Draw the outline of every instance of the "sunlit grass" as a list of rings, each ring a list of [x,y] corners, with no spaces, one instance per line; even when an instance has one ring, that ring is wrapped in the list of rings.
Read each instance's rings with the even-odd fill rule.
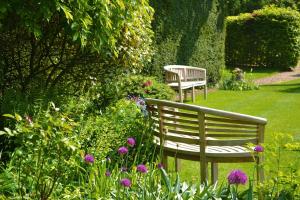
[[[292,134],[296,140],[300,141],[300,79],[292,81],[279,84],[261,86],[259,90],[245,91],[230,91],[218,90],[208,94],[208,99],[204,101],[202,94],[197,96],[195,104],[208,107],[246,114],[267,118],[268,122],[266,127],[265,140],[266,143],[272,143],[272,139],[271,135],[274,133]],[[180,172],[181,178],[188,181],[200,181],[199,177],[200,171],[199,166],[199,162],[182,161],[182,168]],[[241,169],[247,172],[248,175],[253,175],[253,164],[245,163],[247,164],[235,163],[233,164],[220,164],[219,167],[220,172],[219,175],[219,180],[223,180],[232,169]],[[292,155],[283,155],[288,158]]]

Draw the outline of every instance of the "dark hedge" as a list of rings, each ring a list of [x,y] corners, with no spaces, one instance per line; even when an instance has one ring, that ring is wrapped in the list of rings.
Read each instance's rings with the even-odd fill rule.
[[[220,78],[220,73],[221,69],[225,64],[224,60],[225,26],[225,2],[221,0],[166,0],[162,1],[152,0],[150,4],[154,9],[155,13],[153,25],[153,29],[155,33],[155,40],[156,52],[154,56],[152,65],[150,68],[150,73],[161,78],[163,66],[171,64],[180,64],[193,66],[197,67],[206,68],[210,83],[211,82],[216,83]]]
[[[270,7],[266,7],[266,8],[249,13],[242,14],[238,16],[234,16],[228,17],[226,21],[227,25],[226,46],[226,66],[233,67],[264,67],[282,69],[286,69],[296,66],[300,55],[300,13],[294,10],[284,8]]]

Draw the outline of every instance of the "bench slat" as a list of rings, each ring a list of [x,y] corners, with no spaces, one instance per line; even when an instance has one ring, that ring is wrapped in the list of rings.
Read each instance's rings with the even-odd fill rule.
[[[207,140],[206,143],[208,146],[236,146],[247,145],[245,144],[250,143],[257,144],[258,140],[255,138],[253,139],[246,139],[230,140]]]
[[[234,129],[225,129],[209,128],[205,128],[205,131],[210,132],[225,132],[240,133],[257,133],[257,130],[250,130]]]
[[[205,123],[206,126],[217,127],[225,127],[238,128],[253,129],[257,129],[257,125],[246,125],[234,124],[218,123]]]

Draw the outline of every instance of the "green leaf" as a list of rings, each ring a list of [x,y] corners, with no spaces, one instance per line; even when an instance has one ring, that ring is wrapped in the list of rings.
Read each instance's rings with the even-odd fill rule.
[[[19,114],[15,113],[15,117],[17,121],[21,121],[22,119],[22,118]]]
[[[9,136],[14,136],[14,135],[11,131],[10,129],[5,127],[4,129]]]
[[[167,187],[169,193],[170,192],[172,191],[170,180],[165,170],[164,169],[160,169],[163,180],[163,181]]]
[[[5,135],[8,134],[4,131],[0,131],[0,135]]]
[[[2,116],[10,118],[15,119],[15,116],[14,116],[10,114],[3,114]]]
[[[69,22],[69,20],[73,20],[73,15],[71,14],[71,10],[67,7],[63,5],[59,4],[61,5],[59,5],[62,10],[64,11],[65,15],[68,20]]]

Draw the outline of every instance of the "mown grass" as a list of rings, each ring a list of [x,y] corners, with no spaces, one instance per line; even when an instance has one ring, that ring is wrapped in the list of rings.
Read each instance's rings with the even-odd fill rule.
[[[272,143],[272,134],[276,133],[280,133],[293,135],[296,140],[300,141],[300,79],[293,81],[277,84],[261,86],[259,90],[245,91],[230,91],[218,90],[208,94],[208,99],[204,100],[202,95],[197,96],[195,104],[208,107],[257,116],[267,118],[268,122],[266,127],[265,140],[266,143]],[[180,174],[183,179],[189,181],[199,181],[199,162],[182,161],[182,167]],[[245,171],[250,175],[253,173],[253,164],[245,163],[246,164],[237,163],[232,164],[220,164],[219,167],[220,172],[219,176],[219,180],[226,180],[225,178],[231,169],[241,169]],[[292,159],[293,156],[289,155],[283,155],[287,160]]]

